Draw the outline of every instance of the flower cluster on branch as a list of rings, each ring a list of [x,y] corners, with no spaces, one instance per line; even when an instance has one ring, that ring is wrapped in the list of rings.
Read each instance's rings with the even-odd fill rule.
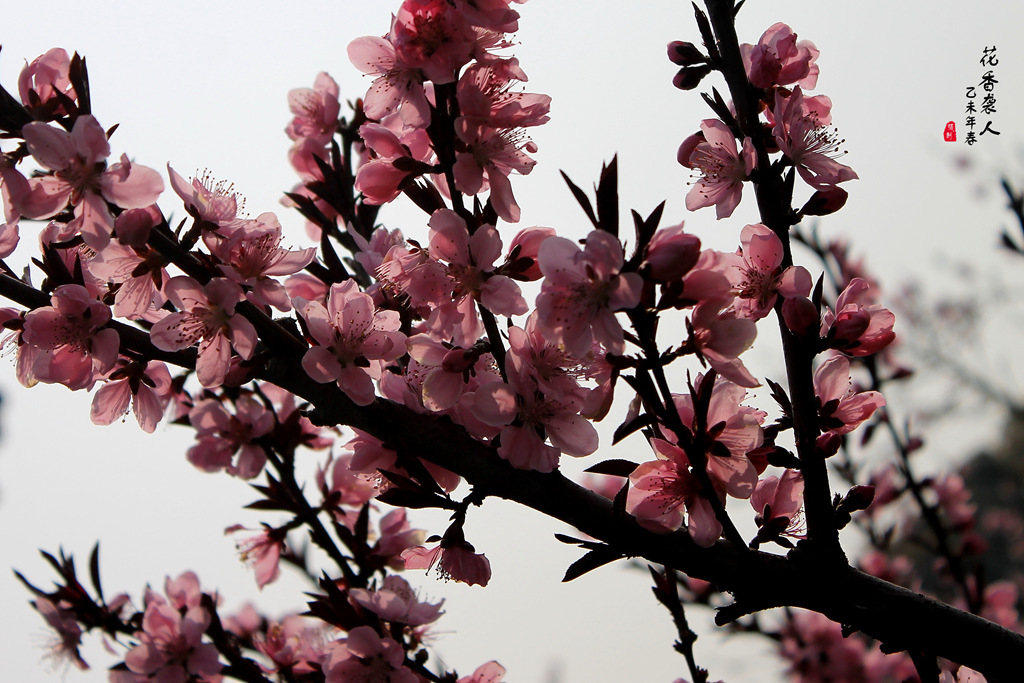
[[[704,48],[681,41],[668,45],[678,87],[691,90],[717,71],[732,96],[704,95],[713,113],[679,146],[678,161],[697,175],[684,201],[690,212],[714,205],[718,219],[729,219],[744,194],[756,194],[761,221],[736,228],[736,252],[710,250],[681,223],[661,227],[664,203],[621,235],[616,161],[602,168],[593,198],[565,177],[593,230],[578,244],[549,227],[522,227],[513,183],[536,165],[528,129],[549,122],[550,97],[522,91],[525,69],[507,53],[520,17],[508,0],[403,0],[384,35],[352,40],[348,57],[371,80],[367,92],[343,113],[338,85],[326,72],[290,94],[289,159],[300,180],[285,201],[302,214],[318,247],[294,248],[271,211],[250,219],[235,188],[201,173],[189,180],[167,165],[172,195],[158,172],[123,155],[108,163],[116,133],[93,116],[84,60],[57,47],[24,67],[16,98],[3,90],[0,258],[9,260],[27,221],[45,221],[33,259],[40,285],[0,260],[0,293],[16,304],[2,315],[21,384],[51,383],[93,393],[92,420],[106,426],[132,411],[146,433],[165,420],[196,432],[186,459],[196,468],[249,481],[259,496],[249,507],[268,515],[259,529],[228,528],[261,589],[290,564],[316,585],[306,612],[271,621],[253,609],[227,616],[191,571],[140,598],[104,598],[95,550],[90,562],[91,590],[79,583],[72,557],[44,555],[61,577],[51,592],[25,581],[43,618],[61,636],[55,650],[83,668],[82,634],[97,630],[122,650],[111,681],[356,681],[497,683],[506,670],[492,661],[465,677],[436,666],[426,645],[442,604],[422,602],[397,571],[425,569],[447,579],[486,587],[493,567],[467,536],[466,520],[489,496],[510,499],[573,525],[589,539],[559,538],[586,551],[567,571],[566,581],[623,557],[654,562],[655,593],[674,618],[691,679],[705,682],[679,595],[706,581],[689,599],[707,604],[718,590],[733,594],[717,621],[774,637],[800,681],[981,680],[1002,681],[1024,646],[1004,593],[959,573],[971,615],[874,577],[896,578],[894,565],[850,566],[839,544],[839,530],[854,521],[871,533],[886,487],[914,493],[942,526],[958,505],[952,486],[916,480],[909,465],[910,441],[895,433],[905,484],[865,478],[855,467],[827,467],[852,435],[890,426],[881,389],[899,375],[890,354],[895,320],[867,278],[814,282],[815,259],[793,262],[800,220],[841,210],[855,172],[844,164],[828,96],[807,94],[819,81],[818,48],[778,22],[754,44],[739,44],[732,21],[739,6],[717,0],[695,13]],[[564,478],[561,457],[595,455],[601,441],[595,421],[620,416],[613,439],[635,441],[639,462],[616,459],[591,463],[590,471],[616,478],[606,499]],[[744,358],[767,318],[776,318],[786,377],[765,377]],[[403,198],[424,211],[424,238],[379,224],[379,209]],[[449,525],[430,535],[411,526],[407,509],[450,511]],[[773,414],[751,405],[749,391],[767,385],[779,409]],[[776,627],[740,618],[775,607],[791,608]],[[297,480],[297,461],[318,461],[316,484]],[[797,174],[811,190],[801,209],[793,208]],[[745,539],[733,519],[749,514],[759,531]],[[842,638],[857,630],[881,642],[887,656],[866,640]],[[757,550],[767,543],[789,551],[785,556]],[[946,547],[951,567],[964,554]],[[322,553],[297,542],[303,533]],[[942,503],[928,508],[928,490]]]

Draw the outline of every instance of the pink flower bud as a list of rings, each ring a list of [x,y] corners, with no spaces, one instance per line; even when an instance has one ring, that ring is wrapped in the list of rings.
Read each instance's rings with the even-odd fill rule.
[[[115,220],[115,230],[118,240],[122,245],[141,248],[145,246],[151,230],[161,219],[159,209],[154,205],[147,208],[141,208],[129,209],[121,213]]]
[[[875,493],[874,487],[869,485],[857,485],[852,487],[840,503],[838,509],[847,512],[852,512],[867,509],[873,501]]]
[[[815,445],[815,449],[817,453],[826,458],[833,456],[837,453],[841,444],[841,437],[834,432],[830,431],[817,437]]]
[[[683,224],[658,230],[649,243],[644,264],[649,270],[646,271],[653,280],[660,282],[667,282],[680,279],[686,275],[697,262],[700,255],[701,243],[697,236],[683,232]]]
[[[874,294],[869,283],[861,278],[853,278],[838,298],[836,304],[836,314],[827,309],[822,319],[821,336],[829,341],[829,346],[851,356],[867,356],[882,350],[896,338],[893,329],[895,318],[891,311],[873,302],[872,298]]]
[[[43,55],[38,57],[25,67],[19,76],[19,93],[23,104],[35,110],[50,110],[54,117],[69,114],[58,95],[62,95],[74,102],[78,97],[70,80],[70,58],[63,48],[53,48]]]
[[[843,189],[837,186],[833,186],[817,190],[804,205],[800,212],[804,215],[822,216],[833,213],[841,209],[845,204],[848,198],[848,193]]]
[[[841,348],[846,345],[855,342],[867,329],[870,323],[871,316],[864,310],[850,310],[839,314],[831,326],[830,335],[834,344]]]
[[[514,236],[510,244],[509,253],[515,255],[515,259],[525,264],[521,269],[517,269],[514,275],[516,279],[527,281],[534,281],[540,279],[542,275],[538,262],[538,254],[541,244],[548,238],[556,234],[553,228],[534,226],[520,231]],[[533,264],[526,264],[525,259],[531,259]]]
[[[698,65],[700,66],[686,67],[681,68],[673,78],[673,85],[682,90],[691,90],[697,87],[702,79],[711,72],[711,67],[707,65]]]
[[[473,368],[480,355],[479,351],[475,349],[454,348],[447,352],[443,358],[440,366],[447,372],[462,373]]]
[[[801,297],[799,298],[788,298],[784,300],[782,308],[783,317],[789,330],[798,336],[807,336],[816,330],[819,324],[819,315],[817,309],[809,299]]]
[[[681,41],[671,41],[667,47],[667,52],[669,60],[678,65],[684,67],[704,63],[708,60],[692,43]]]

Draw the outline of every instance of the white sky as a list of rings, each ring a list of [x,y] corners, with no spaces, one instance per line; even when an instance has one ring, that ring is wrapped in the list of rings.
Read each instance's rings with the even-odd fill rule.
[[[848,183],[848,208],[822,222],[823,234],[847,234],[885,284],[919,276],[938,289],[952,286],[944,263],[967,258],[985,273],[1007,271],[1007,262],[994,248],[1000,226],[1010,222],[997,193],[976,200],[977,179],[1006,168],[1024,182],[1021,158],[1024,68],[1020,10],[992,0],[961,2],[760,2],[750,0],[738,17],[741,42],[754,42],[771,23],[784,21],[821,50],[818,92],[832,97],[834,117],[860,180]],[[308,85],[324,69],[340,83],[343,99],[360,97],[369,83],[348,62],[344,50],[352,38],[386,32],[391,5],[349,0],[294,3],[240,2],[111,3],[57,0],[45,4],[11,3],[0,12],[0,81],[14,92],[21,65],[56,45],[88,57],[95,113],[105,128],[120,122],[113,150],[162,171],[167,161],[186,176],[204,167],[245,193],[250,214],[274,209],[296,242],[303,240],[300,217],[279,207],[278,196],[296,182],[286,160],[287,90]],[[0,443],[0,539],[5,567],[15,567],[43,587],[53,576],[36,551],[64,549],[78,556],[83,575],[91,545],[101,539],[105,591],[140,594],[143,586],[192,568],[208,589],[219,588],[230,607],[252,595],[271,615],[301,608],[301,583],[285,580],[256,595],[250,572],[240,565],[222,529],[236,522],[255,527],[261,517],[238,509],[254,497],[242,482],[195,471],[183,458],[191,434],[164,426],[148,438],[131,423],[101,429],[88,423],[89,397],[57,387],[21,388],[14,379],[11,359],[1,377],[3,437]],[[552,122],[531,132],[540,149],[534,173],[513,183],[523,211],[521,225],[549,225],[576,237],[586,234],[587,223],[557,173],[563,168],[580,187],[590,188],[602,163],[619,153],[621,206],[646,214],[666,198],[665,226],[682,220],[711,247],[733,250],[742,224],[757,221],[753,199],[748,193],[733,218],[717,223],[711,208],[686,217],[683,204],[689,174],[674,162],[678,144],[711,114],[697,94],[674,90],[664,45],[675,38],[700,42],[688,2],[673,1],[560,3],[535,1],[523,6],[517,55],[531,79],[526,89],[552,95]],[[495,578],[486,590],[413,577],[429,596],[448,599],[437,650],[464,675],[491,658],[507,666],[510,681],[669,681],[686,674],[684,661],[670,649],[675,634],[668,615],[654,604],[646,573],[606,567],[564,587],[558,581],[579,552],[553,541],[552,533],[566,530],[530,511],[492,500],[469,518],[470,540],[491,559]],[[42,644],[49,636],[19,583],[0,572],[0,655],[7,680],[41,680]],[[972,147],[941,142],[945,121],[955,120],[962,140],[965,86],[979,78],[981,49],[998,46],[998,137]],[[704,637],[698,642],[697,661],[711,669],[712,680],[768,681],[779,665],[747,656],[766,647],[754,639],[732,639],[723,657],[720,638]],[[426,233],[418,210],[395,208],[382,217],[413,236]],[[93,648],[90,673],[68,672],[67,681],[102,681],[110,658]],[[756,349],[769,371],[776,341],[768,325]],[[955,154],[990,173],[970,176],[954,170]],[[421,525],[432,533],[444,530],[442,516],[421,515]],[[646,458],[629,442],[611,456]],[[167,197],[160,205],[180,215],[181,206]],[[692,621],[710,624],[710,615],[695,610]],[[729,507],[747,515],[742,501]]]

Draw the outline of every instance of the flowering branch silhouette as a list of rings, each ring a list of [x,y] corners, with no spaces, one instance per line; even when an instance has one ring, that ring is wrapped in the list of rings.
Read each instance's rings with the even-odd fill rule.
[[[306,613],[275,621],[253,612],[228,616],[191,571],[166,581],[163,594],[147,589],[138,608],[125,593],[107,602],[100,587],[98,552],[90,558],[92,592],[78,582],[72,557],[43,555],[60,576],[53,592],[26,583],[38,610],[61,637],[59,651],[82,667],[81,635],[97,629],[125,650],[110,676],[117,683],[209,681],[500,681],[506,670],[494,661],[463,677],[430,660],[429,633],[442,604],[422,602],[398,571],[425,569],[446,579],[486,587],[492,564],[467,536],[466,519],[489,498],[504,498],[566,523],[590,538],[557,537],[587,552],[565,572],[569,580],[621,558],[650,561],[655,594],[673,617],[690,677],[703,683],[675,572],[732,596],[715,614],[722,626],[773,608],[801,608],[877,640],[890,655],[862,679],[1012,680],[1024,651],[1012,608],[987,621],[998,602],[971,585],[939,515],[910,466],[911,446],[883,411],[895,317],[865,277],[833,278],[834,297],[793,257],[794,225],[841,209],[856,173],[843,163],[828,97],[808,94],[818,84],[817,47],[778,22],[754,44],[740,42],[734,23],[742,2],[707,0],[707,13],[693,5],[704,48],[680,40],[668,45],[678,88],[690,91],[717,72],[725,79],[729,101],[716,89],[702,96],[714,114],[679,146],[679,164],[701,174],[685,200],[690,211],[715,206],[717,219],[729,219],[745,192],[754,192],[761,222],[740,228],[736,254],[707,249],[681,224],[662,227],[664,203],[645,218],[633,210],[633,238],[621,238],[617,161],[604,165],[592,198],[562,174],[593,229],[579,244],[541,226],[508,231],[522,216],[512,185],[536,165],[529,129],[549,121],[550,97],[520,90],[527,77],[517,58],[504,56],[520,18],[508,1],[403,0],[385,36],[355,39],[348,56],[373,82],[344,118],[337,84],[325,73],[290,94],[289,160],[302,181],[287,196],[318,248],[289,249],[272,212],[248,219],[231,185],[167,172],[187,216],[175,227],[155,202],[165,188],[159,173],[123,155],[108,165],[113,133],[93,117],[85,61],[57,47],[24,67],[16,96],[0,90],[0,127],[11,144],[0,161],[5,223],[0,228],[0,259],[16,252],[22,222],[46,219],[33,263],[44,277],[38,288],[3,262],[0,294],[22,308],[3,310],[21,384],[52,383],[94,392],[92,420],[105,425],[132,410],[147,433],[164,419],[196,431],[187,459],[198,469],[248,480],[260,497],[247,507],[281,516],[237,542],[261,589],[276,578],[283,558],[316,585]],[[840,529],[877,511],[876,487],[858,482],[845,441],[884,423],[891,431],[905,479],[968,603],[966,612],[852,566],[840,543]],[[651,451],[644,461],[606,460],[588,468],[622,483],[608,498],[568,479],[561,470],[562,456],[591,457],[602,440],[594,424],[629,403],[613,441],[631,439]],[[787,611],[777,640],[802,680],[837,680],[811,670],[837,638],[807,638],[819,617]],[[756,374],[742,357],[756,337],[758,321],[775,314],[786,383]],[[424,240],[378,225],[379,208],[404,197],[426,214]],[[405,512],[426,507],[451,512],[447,528],[431,535],[412,528]],[[758,535],[744,538],[729,499],[750,500]],[[775,421],[747,402],[764,380],[779,408]],[[322,565],[294,544],[301,530],[331,560]],[[320,458],[314,487],[298,479],[298,459]],[[334,445],[343,431],[351,434],[342,455],[315,456]],[[853,485],[844,496],[834,492],[836,469]],[[798,176],[812,194],[795,210]],[[867,390],[852,381],[865,368],[873,381]],[[522,290],[532,281],[538,293],[532,308]],[[770,542],[787,550],[784,556],[759,549]],[[841,450],[845,468],[827,464]]]

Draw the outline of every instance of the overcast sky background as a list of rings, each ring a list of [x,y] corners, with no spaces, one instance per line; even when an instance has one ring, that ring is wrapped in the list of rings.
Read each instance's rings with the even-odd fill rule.
[[[749,2],[738,18],[740,40],[753,43],[769,25],[782,20],[820,49],[818,92],[833,98],[833,116],[860,180],[848,183],[848,207],[820,224],[823,235],[846,235],[886,285],[922,278],[936,292],[963,287],[953,274],[955,262],[966,260],[993,282],[1022,281],[995,247],[1000,226],[1011,224],[994,180],[1004,171],[1024,182],[1020,151],[1024,108],[1024,47],[1018,37],[1022,10],[991,0],[972,2]],[[303,243],[302,218],[278,206],[279,195],[297,182],[286,161],[287,90],[310,86],[320,70],[339,81],[343,100],[359,98],[370,84],[347,61],[345,48],[354,37],[386,33],[392,5],[349,0],[291,3],[239,2],[112,3],[60,0],[44,3],[9,3],[0,13],[0,81],[12,92],[23,64],[57,45],[88,58],[95,114],[106,128],[119,122],[112,149],[163,172],[168,162],[185,176],[206,168],[244,193],[250,215],[276,210],[294,244]],[[90,397],[47,385],[26,391],[15,382],[11,353],[0,379],[3,398],[0,462],[0,653],[6,680],[45,680],[44,645],[51,636],[6,568],[15,567],[43,587],[53,576],[36,549],[74,553],[84,573],[89,550],[98,538],[106,593],[126,590],[138,598],[147,582],[161,589],[164,577],[193,568],[207,590],[220,590],[228,610],[251,597],[272,616],[299,609],[305,585],[290,575],[257,595],[250,571],[240,564],[224,528],[237,522],[255,528],[262,517],[239,509],[255,497],[243,482],[194,470],[183,458],[192,436],[187,430],[163,426],[147,437],[131,421],[102,429],[88,422]],[[532,175],[512,181],[523,212],[520,226],[549,225],[574,238],[586,235],[588,225],[557,173],[561,168],[581,187],[590,188],[603,162],[619,153],[621,205],[645,215],[667,198],[664,225],[685,222],[709,247],[733,251],[742,225],[758,220],[750,193],[730,220],[715,222],[713,208],[687,215],[683,203],[690,174],[675,162],[676,147],[711,114],[697,93],[678,92],[670,83],[675,67],[665,59],[665,43],[677,39],[700,42],[689,2],[557,2],[524,4],[516,54],[530,78],[526,90],[552,95],[551,123],[530,132],[540,148]],[[580,553],[553,540],[564,527],[501,501],[489,501],[469,518],[468,538],[491,559],[494,577],[487,589],[440,583],[417,572],[407,576],[427,597],[448,599],[436,651],[464,675],[491,658],[507,666],[509,681],[669,681],[686,674],[684,661],[670,649],[675,635],[669,616],[655,605],[646,572],[609,567],[562,586],[558,580]],[[996,138],[985,136],[974,148],[941,140],[946,121],[953,120],[963,140],[965,88],[980,80],[982,48],[998,48]],[[777,680],[780,664],[749,654],[768,650],[757,639],[704,637],[698,642],[697,661],[728,682]],[[779,369],[775,330],[766,324],[748,365],[761,377]],[[424,215],[406,207],[387,208],[381,217],[410,236],[425,235]],[[104,681],[110,660],[98,647],[87,650],[92,672],[67,671],[65,681]],[[997,349],[984,361],[1019,391],[1019,366],[1004,366],[1005,353]],[[629,441],[587,461],[613,457],[649,458]],[[964,444],[934,439],[937,461],[956,457]],[[413,517],[429,534],[444,531],[443,515]],[[993,413],[976,417],[976,436],[998,423]],[[159,202],[166,212],[182,213],[173,193]],[[708,632],[711,616],[697,610],[690,619]],[[751,514],[743,501],[730,502],[739,517]],[[26,249],[34,243],[30,225],[22,224]]]

